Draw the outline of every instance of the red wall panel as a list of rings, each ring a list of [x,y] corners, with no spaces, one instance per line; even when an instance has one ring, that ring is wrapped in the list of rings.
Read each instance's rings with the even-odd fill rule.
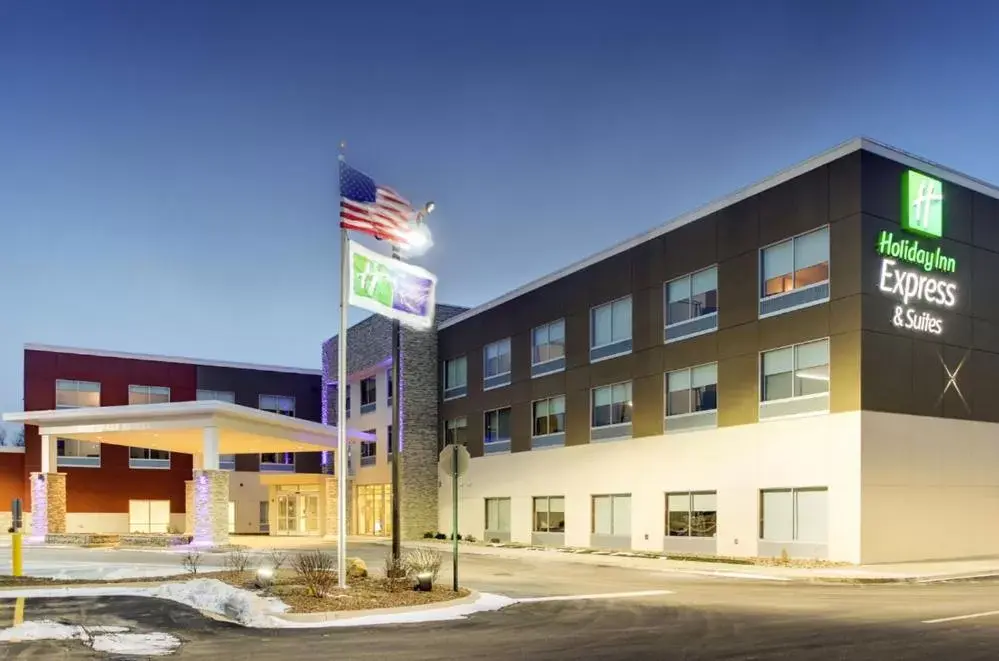
[[[12,502],[16,497],[24,499],[27,488],[24,469],[24,454],[19,452],[0,452],[0,511],[10,511]]]
[[[129,385],[170,387],[172,402],[196,400],[197,370],[196,365],[33,350],[25,350],[24,363],[25,410],[49,410],[55,408],[55,383],[57,379],[81,380],[101,383],[101,406],[127,405]],[[172,454],[170,470],[130,469],[128,463],[129,450],[126,446],[102,445],[100,468],[60,467],[58,471],[67,473],[67,508],[69,512],[94,513],[127,513],[129,499],[171,500],[171,512],[183,513],[185,509],[185,481],[190,480],[193,464],[191,455]],[[25,435],[26,449],[22,482],[27,483],[28,473],[40,471],[40,440],[36,426],[28,426]]]

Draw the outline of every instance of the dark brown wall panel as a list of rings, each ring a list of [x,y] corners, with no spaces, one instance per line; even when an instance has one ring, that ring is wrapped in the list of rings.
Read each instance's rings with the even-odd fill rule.
[[[760,228],[759,245],[765,246],[822,226],[829,222],[829,192],[828,167],[824,166],[795,178],[781,185],[760,193]]]
[[[718,426],[732,426],[757,422],[759,401],[758,397],[759,363],[758,354],[752,352],[718,360],[718,397],[719,407]]]
[[[832,335],[830,339],[830,409],[832,413],[858,410],[861,406],[861,379],[862,367],[861,363],[862,331],[855,330],[845,333]]]
[[[635,378],[632,385],[633,409],[633,435],[637,437],[644,436],[658,435],[663,433],[664,414],[663,410],[664,396],[664,376],[660,373],[653,375]]]

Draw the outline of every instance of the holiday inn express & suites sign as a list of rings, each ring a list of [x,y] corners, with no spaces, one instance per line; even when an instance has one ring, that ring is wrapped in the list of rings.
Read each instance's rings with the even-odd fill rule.
[[[910,169],[902,178],[902,229],[923,239],[910,238],[885,230],[880,232],[876,242],[876,252],[882,257],[878,286],[882,292],[897,299],[901,303],[894,307],[891,321],[897,328],[939,335],[944,331],[943,320],[933,312],[931,308],[952,308],[957,304],[958,284],[946,276],[956,272],[957,260],[943,252],[940,246],[931,245],[926,239],[940,239],[943,233],[944,205],[942,182]],[[923,305],[930,306],[930,310],[922,309]]]

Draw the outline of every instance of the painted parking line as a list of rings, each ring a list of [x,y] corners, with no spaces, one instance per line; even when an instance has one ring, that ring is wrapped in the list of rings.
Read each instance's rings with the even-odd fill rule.
[[[963,615],[925,620],[921,622],[924,624],[935,624],[955,621],[966,620],[999,615],[999,611],[984,611],[986,612],[981,612]]]
[[[14,608],[13,626],[18,626],[22,624],[24,619],[24,613],[25,597],[17,597]]]
[[[621,592],[615,593],[603,593],[579,595],[563,595],[523,598],[515,600],[519,603],[533,603],[563,601],[631,598],[667,595],[675,594],[675,591],[665,590],[649,590],[647,591]]]

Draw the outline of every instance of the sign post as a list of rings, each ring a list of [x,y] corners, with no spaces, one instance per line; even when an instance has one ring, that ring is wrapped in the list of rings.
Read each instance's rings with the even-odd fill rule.
[[[458,501],[458,491],[459,477],[467,472],[470,459],[470,455],[465,447],[456,443],[452,443],[450,448],[445,448],[439,455],[439,470],[442,474],[450,475],[452,482],[452,540],[453,570],[453,591],[457,592],[459,588],[458,573]]]

